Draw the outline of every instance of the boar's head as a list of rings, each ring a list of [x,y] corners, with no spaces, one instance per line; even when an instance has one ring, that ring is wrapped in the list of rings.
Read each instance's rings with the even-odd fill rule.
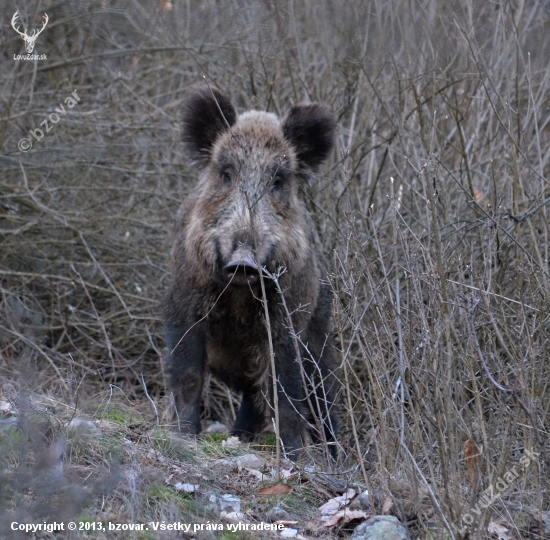
[[[272,273],[283,267],[289,275],[307,270],[307,266],[312,264],[318,241],[311,218],[300,196],[300,182],[306,181],[327,156],[333,145],[335,121],[327,105],[316,103],[295,105],[282,121],[275,114],[253,110],[238,115],[227,96],[214,89],[205,88],[193,91],[184,110],[183,137],[189,157],[199,171],[200,181],[184,208],[186,258],[188,265],[192,259],[199,267],[195,269],[207,279],[234,286],[258,284],[260,267],[265,267]]]

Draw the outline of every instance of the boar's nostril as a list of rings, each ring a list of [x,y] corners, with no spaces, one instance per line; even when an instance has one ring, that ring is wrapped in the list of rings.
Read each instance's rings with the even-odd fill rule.
[[[252,260],[241,260],[232,261],[223,268],[224,277],[230,284],[239,286],[246,285],[252,285],[259,282],[259,270],[257,265]]]

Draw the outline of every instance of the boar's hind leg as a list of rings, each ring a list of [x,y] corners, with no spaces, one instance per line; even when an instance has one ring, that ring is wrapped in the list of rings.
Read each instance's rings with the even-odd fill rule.
[[[205,335],[198,325],[185,332],[173,326],[167,325],[166,330],[166,339],[169,350],[168,359],[168,370],[170,381],[170,386],[174,396],[176,412],[176,421],[179,429],[182,433],[195,434],[200,433],[200,405],[204,376],[205,350]]]
[[[243,390],[242,402],[233,428],[232,433],[242,439],[247,441],[251,439],[253,435],[259,433],[264,426],[265,420],[265,411],[262,405],[264,399],[258,390],[251,388]]]

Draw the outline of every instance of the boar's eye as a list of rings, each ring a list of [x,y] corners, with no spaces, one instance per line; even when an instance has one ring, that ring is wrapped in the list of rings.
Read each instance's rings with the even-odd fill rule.
[[[273,190],[277,190],[283,187],[284,184],[287,176],[284,172],[280,171],[275,174],[275,175],[272,180],[271,189]]]
[[[224,184],[231,184],[232,180],[232,175],[230,171],[226,170],[225,170],[221,172],[221,180],[222,180]]]

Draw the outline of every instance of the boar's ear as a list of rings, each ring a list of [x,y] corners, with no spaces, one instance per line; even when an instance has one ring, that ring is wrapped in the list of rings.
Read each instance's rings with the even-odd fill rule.
[[[228,97],[217,89],[205,87],[195,90],[191,95],[186,104],[183,115],[183,141],[186,146],[189,158],[200,166],[205,166],[209,161],[212,147],[218,137],[236,122],[237,114]]]
[[[333,114],[327,105],[318,103],[296,105],[290,110],[282,125],[284,137],[294,146],[301,168],[306,167],[314,170],[318,166],[326,159],[333,145],[336,125]]]

